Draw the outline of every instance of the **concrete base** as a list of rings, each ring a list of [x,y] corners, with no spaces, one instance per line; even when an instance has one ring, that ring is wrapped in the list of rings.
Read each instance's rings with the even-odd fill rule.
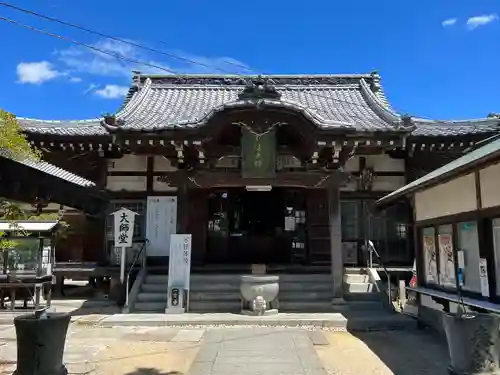
[[[271,316],[279,314],[277,309],[269,309],[271,310],[267,310],[262,314],[264,315],[260,315],[254,311],[250,310],[242,310],[241,313],[242,315],[251,316]]]
[[[155,327],[172,326],[176,327],[189,326],[200,326],[204,327],[217,326],[229,327],[246,326],[309,327],[313,327],[344,331],[390,330],[411,329],[416,328],[415,320],[400,314],[390,314],[382,316],[367,317],[351,317],[347,318],[341,313],[281,313],[270,316],[247,316],[239,314],[221,313],[198,314],[192,313],[170,315],[162,314],[118,314],[111,316],[102,316],[98,320],[97,316],[81,317],[75,319],[75,324],[94,325],[107,327],[124,326],[146,326]]]

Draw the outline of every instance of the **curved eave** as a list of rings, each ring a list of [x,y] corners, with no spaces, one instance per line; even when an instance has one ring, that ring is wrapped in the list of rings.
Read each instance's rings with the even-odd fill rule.
[[[109,136],[109,132],[101,125],[102,119],[70,120],[71,121],[53,120],[47,120],[35,119],[18,117],[16,118],[24,132],[30,135],[45,135],[53,137],[86,137]]]
[[[362,93],[366,101],[375,113],[385,121],[394,124],[396,128],[401,122],[401,117],[396,113],[376,94],[372,91],[367,83],[363,78],[360,81],[361,94]]]
[[[454,137],[473,135],[484,135],[497,133],[500,129],[500,119],[494,118],[488,118],[468,120],[447,121],[439,120],[429,120],[417,118],[414,118],[415,128],[411,134],[411,138],[446,137]]]

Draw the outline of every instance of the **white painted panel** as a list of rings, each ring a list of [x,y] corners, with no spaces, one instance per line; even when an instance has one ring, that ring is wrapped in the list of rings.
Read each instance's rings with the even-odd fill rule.
[[[417,193],[415,195],[415,201],[416,219],[419,221],[465,212],[474,211],[477,207],[474,174],[469,174]]]
[[[375,176],[373,181],[372,190],[377,191],[393,191],[399,189],[405,185],[405,176]]]
[[[154,159],[153,170],[159,172],[165,172],[176,171],[177,169],[176,167],[172,166],[171,161],[167,159],[162,156],[154,156]]]
[[[168,184],[164,182],[157,181],[156,178],[157,177],[154,177],[153,182],[153,189],[154,191],[163,192],[173,192],[177,191],[177,187],[173,186],[171,186]]]
[[[177,232],[177,197],[170,197],[155,196],[147,198],[146,237],[149,241],[147,248],[147,256],[169,256],[170,244],[170,235]]]
[[[481,199],[482,207],[485,208],[497,206],[500,206],[500,164],[495,164],[483,169],[479,171],[480,177]]]
[[[139,155],[125,154],[122,158],[118,159],[108,159],[108,172],[128,172],[126,171],[140,172],[147,171],[147,156]]]
[[[147,188],[147,181],[146,176],[107,176],[107,189],[113,191],[145,191]]]
[[[359,171],[359,156],[355,155],[348,159],[345,165],[344,170],[350,172],[355,172]]]
[[[377,172],[392,172],[390,171],[399,172],[404,172],[405,168],[404,159],[398,159],[392,158],[388,155],[384,154],[378,155],[370,155],[366,156],[366,165],[368,168],[372,168]]]

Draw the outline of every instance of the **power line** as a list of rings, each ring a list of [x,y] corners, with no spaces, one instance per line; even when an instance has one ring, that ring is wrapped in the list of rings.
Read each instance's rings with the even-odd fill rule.
[[[8,18],[0,16],[0,20],[25,28],[35,32],[55,38],[80,46],[105,54],[116,58],[122,60],[164,71],[170,74],[183,75],[171,69],[165,68],[161,66],[153,64],[134,58],[128,57],[118,53],[104,50],[100,48],[77,41],[67,37],[44,30],[36,28]],[[310,95],[323,98],[337,102],[356,106],[366,108],[366,106],[362,104],[340,99],[314,93],[309,93]],[[240,74],[235,74],[245,79],[246,77]],[[356,118],[356,116],[350,116]],[[193,62],[195,64],[199,63]]]
[[[181,61],[230,74],[247,78],[243,75],[232,72],[177,55],[152,48],[122,39],[78,25],[36,12],[13,5],[5,2],[0,2],[0,5],[6,7],[13,9],[41,18],[90,33],[95,35],[155,53],[161,54]],[[126,56],[116,52],[103,50],[103,49],[71,39],[67,37],[44,30],[33,27],[5,17],[0,16],[0,20],[8,22],[31,30],[52,37],[99,52],[125,61],[154,68],[172,74],[181,74],[173,69],[170,69],[138,59]],[[328,100],[366,108],[364,105],[315,93],[308,93],[312,96],[324,98]],[[245,66],[227,61],[223,61],[229,64],[257,73],[257,72]],[[398,112],[405,113],[403,110]],[[163,44],[167,43],[159,41]]]
[[[111,56],[116,58],[137,64],[143,65],[164,71],[170,74],[178,74],[178,73],[170,69],[165,68],[158,65],[152,64],[133,58],[128,57],[115,52],[108,51],[80,42],[71,39],[67,37],[56,34],[30,26],[8,18],[0,16],[0,20],[5,21],[12,24],[26,28],[33,31],[65,41],[80,46]]]
[[[95,35],[115,41],[141,49],[151,52],[156,53],[172,58],[191,64],[195,64],[207,68],[217,70],[224,73],[233,74],[235,73],[223,69],[214,67],[197,61],[153,48],[136,43],[94,30],[72,23],[66,21],[23,8],[4,2],[0,2],[0,5],[53,22],[57,23],[89,33]],[[249,70],[248,67],[224,60],[225,63]],[[167,43],[159,41],[163,44]]]

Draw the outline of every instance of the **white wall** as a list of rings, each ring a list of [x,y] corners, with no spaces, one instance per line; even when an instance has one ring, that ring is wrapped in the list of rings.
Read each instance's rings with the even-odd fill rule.
[[[494,207],[495,206],[500,206],[500,164],[494,164],[483,169],[479,171],[480,178],[480,182],[481,198],[482,208]]]
[[[147,180],[146,176],[107,176],[107,189],[111,191],[147,191]]]
[[[416,220],[419,221],[471,211],[477,209],[475,182],[474,174],[473,173],[452,180],[420,192],[415,194],[415,208]]]
[[[366,168],[372,168],[376,172],[405,172],[405,166],[404,159],[398,159],[392,158],[386,154],[380,154],[378,155],[370,155],[366,156]]]
[[[143,172],[147,171],[147,156],[139,155],[125,154],[122,158],[118,159],[108,159],[108,172]]]

